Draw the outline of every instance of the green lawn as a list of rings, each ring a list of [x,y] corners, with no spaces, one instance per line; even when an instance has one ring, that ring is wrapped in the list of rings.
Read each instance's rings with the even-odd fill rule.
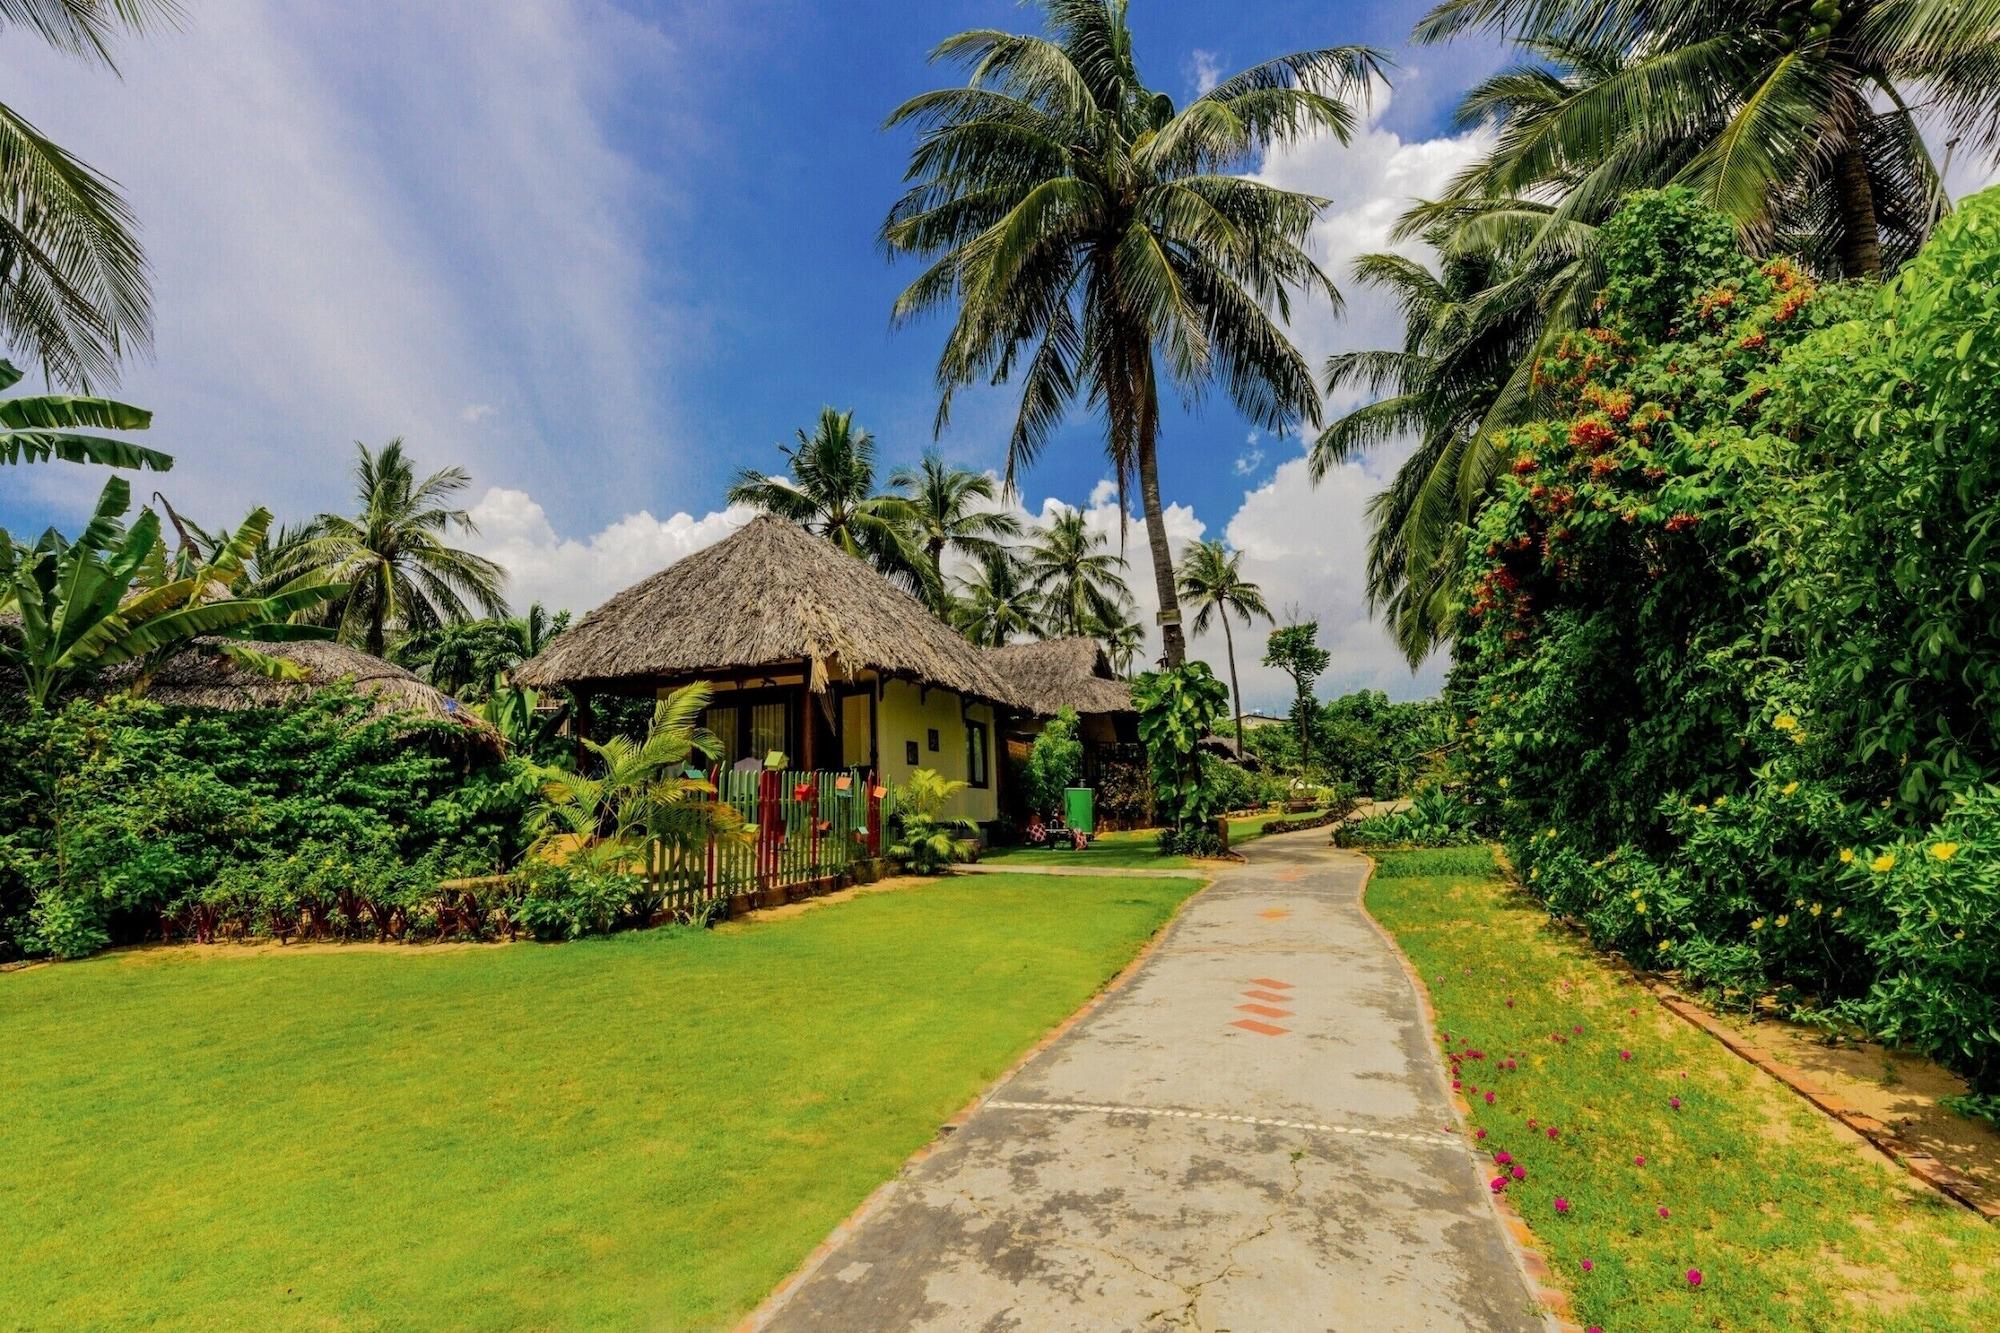
[[[467,949],[138,951],[0,977],[0,1285],[8,1328],[135,1324],[316,1327],[725,1326],[747,1311],[949,1116],[1130,959],[1199,881],[969,876],[705,933],[663,929],[565,945]]]
[[[1021,865],[1062,865],[1115,868],[1181,869],[1197,864],[1190,857],[1164,857],[1158,854],[1158,830],[1135,830],[1098,834],[1083,852],[1042,848],[1012,847],[993,849],[983,853],[981,859]],[[1308,819],[1318,812],[1295,815],[1262,814],[1230,820],[1232,847],[1262,837],[1269,822],[1279,819]]]
[[[1608,1330],[1759,1329],[1960,1329],[2000,1327],[2000,1231],[1838,1138],[1831,1124],[1800,1099],[1664,1010],[1496,876],[1488,852],[1378,852],[1382,867],[1367,889],[1368,908],[1397,938],[1428,984],[1452,1050],[1485,1052],[1483,1061],[1461,1055],[1460,1069],[1484,1149],[1509,1152],[1527,1174],[1507,1190],[1576,1300],[1578,1323]]]

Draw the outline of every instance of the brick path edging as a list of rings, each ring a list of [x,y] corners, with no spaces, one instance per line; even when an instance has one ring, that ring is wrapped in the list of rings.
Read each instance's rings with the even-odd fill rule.
[[[1574,1319],[1570,1295],[1557,1281],[1554,1269],[1540,1247],[1539,1242],[1508,1196],[1487,1191],[1482,1180],[1480,1193],[1493,1208],[1531,1294],[1561,1333],[1584,1333]],[[1378,864],[1373,856],[1351,849],[1344,849],[1362,857],[1368,864],[1356,896],[1361,915],[1384,941],[1410,982],[1429,1030],[1433,1049],[1441,1052],[1434,1074],[1439,1076],[1441,1086],[1451,1081],[1442,1077],[1444,1068],[1436,1014],[1429,990],[1391,932],[1369,913],[1365,900],[1366,887]],[[1465,1128],[1472,1109],[1458,1090],[1447,1091],[1463,1138],[1468,1136]]]
[[[884,1206],[910,1170],[938,1150],[978,1109],[1008,1083],[1028,1062],[1048,1048],[1122,988],[1173,931],[1188,906],[1214,884],[1212,877],[1201,888],[1186,896],[1128,963],[1078,1008],[1042,1036],[941,1126],[936,1136],[906,1159],[892,1176],[877,1187],[807,1256],[805,1260],[735,1327],[735,1333],[755,1333],[766,1326],[793,1295],[861,1224]],[[1176,878],[1201,878],[1199,871],[1181,871]]]

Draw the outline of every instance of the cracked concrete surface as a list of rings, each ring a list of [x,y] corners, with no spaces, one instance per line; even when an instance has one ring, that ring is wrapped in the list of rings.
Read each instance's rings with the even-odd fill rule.
[[[772,1330],[1433,1330],[1521,1330],[1546,1328],[1456,1127],[1417,999],[1395,956],[1359,910],[1364,860],[1328,847],[1322,830],[1252,842],[1246,865],[1221,870],[1128,984],[994,1092],[943,1147],[917,1164],[759,1323]],[[1285,1029],[1276,1036],[1231,1026],[1251,989],[1284,996],[1259,1021]]]

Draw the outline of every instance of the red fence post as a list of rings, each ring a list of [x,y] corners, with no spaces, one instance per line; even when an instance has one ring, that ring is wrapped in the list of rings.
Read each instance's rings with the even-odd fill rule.
[[[879,857],[881,841],[881,803],[875,771],[870,769],[867,777],[866,810],[867,844],[870,858]]]
[[[760,772],[759,789],[759,824],[757,874],[760,886],[767,887],[775,878],[783,835],[784,806],[781,793],[782,773],[778,770],[766,768]]]

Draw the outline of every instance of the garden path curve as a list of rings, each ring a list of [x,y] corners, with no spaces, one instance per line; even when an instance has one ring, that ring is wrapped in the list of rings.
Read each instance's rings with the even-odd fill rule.
[[[1324,829],[1260,839],[1187,906],[1127,984],[991,1092],[944,1145],[914,1163],[752,1320],[769,1330],[1235,1329],[1522,1330],[1546,1327],[1455,1120],[1421,1004],[1393,949],[1359,907],[1367,861],[1328,846]]]

